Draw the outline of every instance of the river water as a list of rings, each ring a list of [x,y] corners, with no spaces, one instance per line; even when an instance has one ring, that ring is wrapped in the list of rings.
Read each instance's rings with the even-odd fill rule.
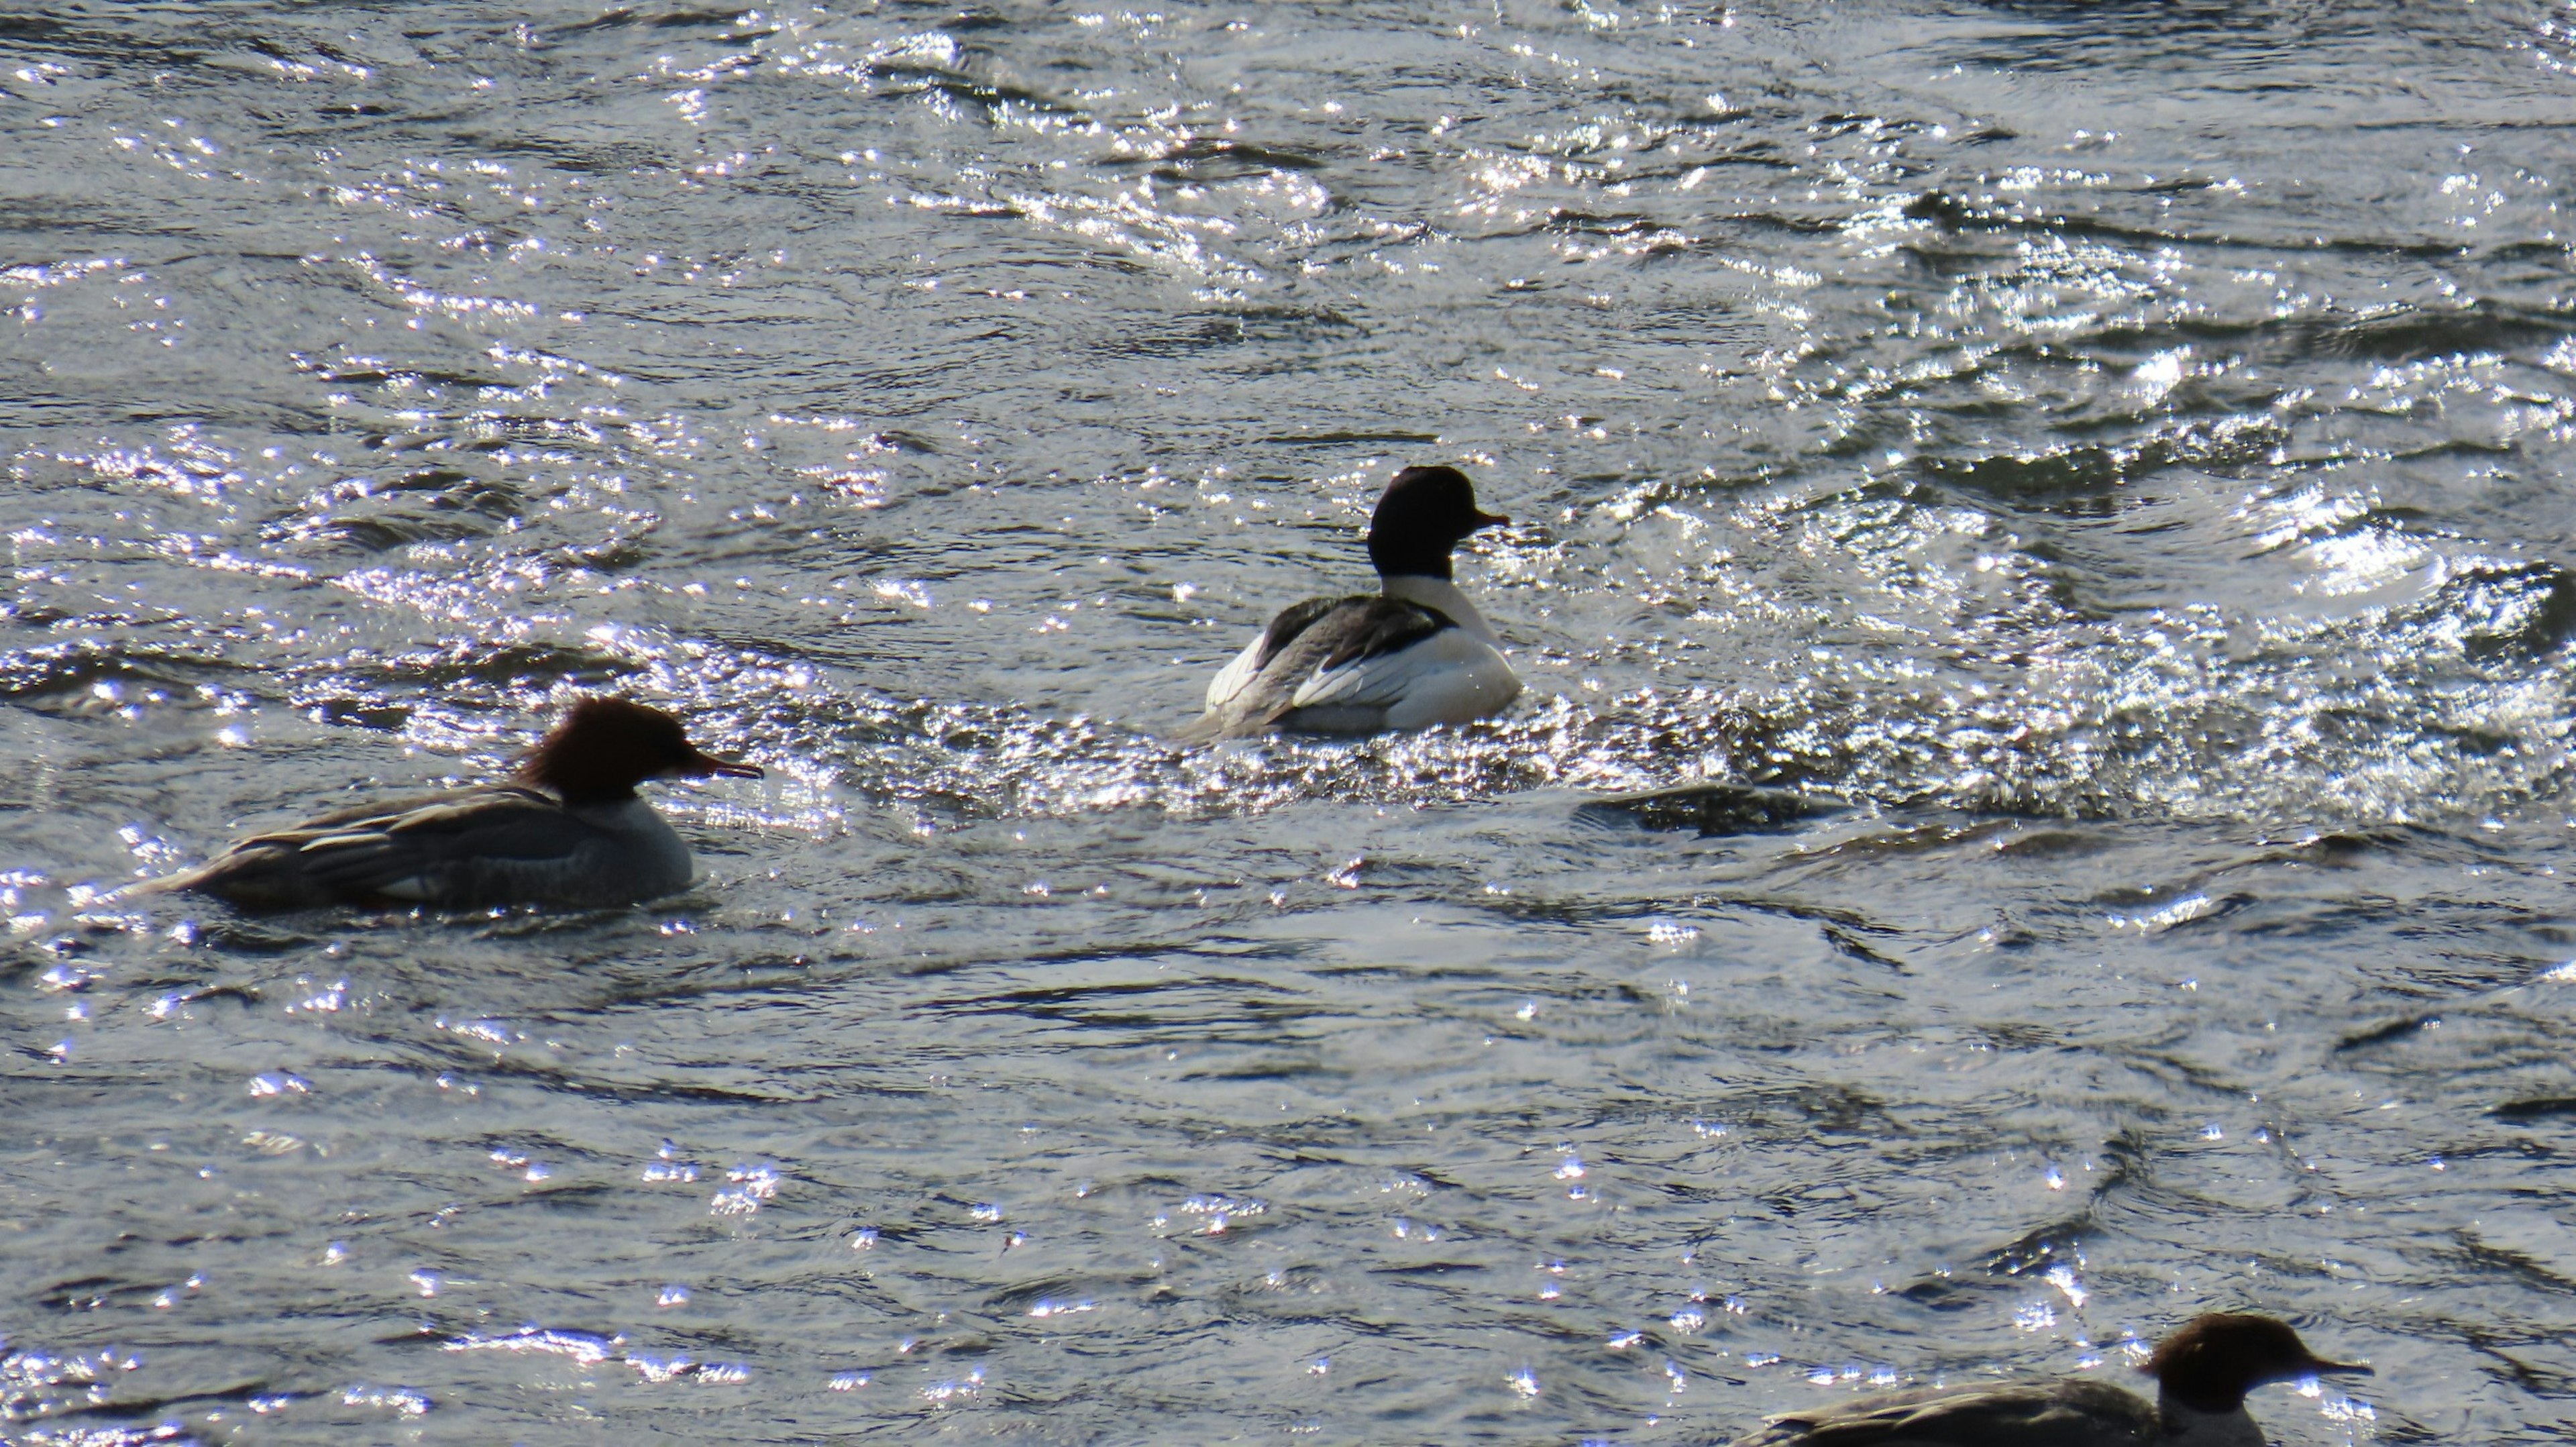
[[[1,632],[0,1429],[12,1443],[1705,1442],[1874,1385],[2077,1371],[2128,1381],[2137,1345],[2206,1308],[2272,1311],[2376,1378],[2253,1404],[2281,1442],[2560,1443],[2576,1425],[2576,839],[2569,746],[2576,673],[2576,9],[2533,3],[1178,4],[286,4],[35,3],[0,21],[0,503],[11,571]],[[608,688],[662,701],[770,777],[662,792],[702,863],[693,893],[632,911],[237,916],[209,903],[100,897],[321,803],[497,770],[569,695]],[[1413,738],[1173,746],[1211,672],[1280,604],[1365,585],[1365,510],[1395,467],[1443,460],[1516,520],[1460,559],[1530,685],[1507,719]]]

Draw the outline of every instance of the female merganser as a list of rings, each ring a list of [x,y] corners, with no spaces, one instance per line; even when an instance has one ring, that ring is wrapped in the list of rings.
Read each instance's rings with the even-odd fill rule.
[[[690,850],[677,833],[636,792],[636,784],[655,778],[762,777],[760,767],[707,755],[691,744],[678,720],[663,711],[620,698],[581,698],[519,765],[513,782],[332,812],[289,829],[246,838],[203,866],[137,888],[208,893],[248,909],[297,909],[344,903],[611,905],[645,900],[682,891],[694,876]]]
[[[1510,520],[1478,511],[1469,479],[1452,466],[1413,466],[1396,473],[1376,506],[1368,536],[1369,554],[1381,577],[1381,594],[1305,600],[1284,610],[1210,683],[1204,715],[1184,735],[1191,740],[1233,737],[1274,729],[1327,733],[1359,733],[1469,722],[1499,712],[1523,686],[1501,653],[1498,634],[1452,581],[1451,554],[1474,531]]]
[[[2160,1344],[2142,1370],[2160,1382],[2155,1404],[2106,1383],[2086,1380],[1898,1393],[1774,1417],[1762,1431],[1737,1439],[1734,1447],[2087,1447],[2262,1447],[2266,1439],[2243,1405],[2252,1387],[2328,1373],[2370,1374],[2370,1367],[2320,1359],[2282,1322],[2257,1315],[2228,1313],[2198,1316]]]

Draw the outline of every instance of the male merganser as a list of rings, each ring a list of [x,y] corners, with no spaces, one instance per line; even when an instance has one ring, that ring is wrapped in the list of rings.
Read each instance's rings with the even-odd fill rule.
[[[2160,1382],[2155,1404],[2104,1382],[2085,1380],[1920,1391],[1873,1397],[1775,1417],[1761,1430],[1738,1439],[1733,1447],[2262,1447],[2266,1439],[2243,1405],[2252,1387],[2328,1373],[2371,1374],[2368,1366],[2327,1361],[2312,1354],[2289,1325],[2260,1315],[2225,1313],[2199,1316],[2161,1342],[2142,1370]]]
[[[1233,737],[1273,729],[1328,733],[1359,733],[1469,722],[1499,712],[1523,686],[1503,656],[1496,632],[1452,580],[1451,554],[1474,531],[1510,521],[1478,510],[1469,479],[1452,466],[1412,466],[1397,472],[1377,504],[1368,535],[1369,554],[1381,577],[1381,594],[1305,600],[1286,609],[1211,681],[1204,715],[1185,734],[1190,739]]]
[[[253,836],[194,870],[138,886],[142,891],[202,891],[249,909],[297,909],[341,903],[420,903],[448,905],[539,903],[591,906],[636,902],[678,892],[693,879],[691,853],[677,832],[636,793],[636,784],[655,778],[762,777],[760,767],[707,755],[691,744],[678,720],[660,710],[620,698],[580,699],[518,766],[513,782],[336,811],[288,829]]]

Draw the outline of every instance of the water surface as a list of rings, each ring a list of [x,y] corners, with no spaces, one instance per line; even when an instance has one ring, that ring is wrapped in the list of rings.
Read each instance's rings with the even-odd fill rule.
[[[2205,1308],[2278,1312],[2375,1380],[2255,1402],[2281,1442],[2558,1443],[2576,1426],[2576,909],[2569,903],[2576,347],[2569,225],[2576,10],[2511,4],[1048,5],[409,4],[37,4],[0,29],[0,506],[11,570],[1,636],[0,1415],[23,1444],[839,1441],[1704,1443],[1870,1386],[2076,1370],[2124,1380],[2141,1343]],[[212,904],[99,898],[302,807],[494,771],[577,691],[660,699],[771,776],[663,796],[702,857],[696,891],[640,910],[237,917]],[[1456,461],[1515,523],[1460,560],[1531,686],[1506,720],[1412,738],[1175,748],[1209,674],[1281,603],[1363,584],[1365,510],[1396,466]]]

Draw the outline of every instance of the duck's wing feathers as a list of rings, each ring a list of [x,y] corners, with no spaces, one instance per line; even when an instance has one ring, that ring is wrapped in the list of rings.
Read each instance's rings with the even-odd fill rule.
[[[293,866],[322,891],[344,899],[432,899],[471,891],[464,874],[497,861],[524,864],[568,859],[601,833],[543,793],[515,787],[494,787],[371,810],[352,810],[242,842],[231,854],[274,851],[291,856]]]
[[[1734,1447],[2057,1447],[2078,1442],[2094,1447],[2148,1447],[2164,1435],[2156,1407],[2134,1394],[2101,1382],[2071,1381],[2041,1385],[2013,1385],[1961,1391],[1936,1389],[1876,1397],[1774,1417],[1760,1431],[1739,1439]]]
[[[1376,595],[1307,600],[1284,610],[1211,682],[1206,715],[1182,735],[1190,741],[1261,731],[1300,709],[1317,708],[1339,715],[1362,717],[1400,701],[1414,670],[1399,665],[1403,650],[1429,636],[1457,626],[1444,615],[1426,606]]]
[[[1318,620],[1345,603],[1365,600],[1319,598],[1306,600],[1284,609],[1212,680],[1206,696],[1206,707],[1212,711],[1222,709],[1243,693],[1279,654],[1309,629]]]
[[[1295,688],[1287,703],[1290,710],[1317,708],[1353,709],[1393,707],[1417,684],[1427,664],[1446,667],[1447,659],[1432,661],[1409,651],[1418,643],[1459,626],[1446,615],[1422,605],[1375,596],[1346,602],[1316,639],[1318,658]]]

